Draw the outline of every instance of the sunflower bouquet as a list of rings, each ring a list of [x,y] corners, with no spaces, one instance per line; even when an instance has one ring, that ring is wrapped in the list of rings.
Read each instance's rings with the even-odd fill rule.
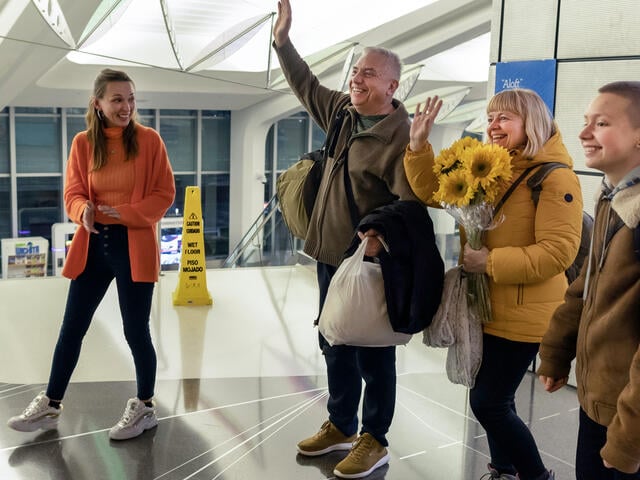
[[[454,142],[449,148],[443,149],[435,159],[434,172],[438,180],[439,187],[433,196],[434,201],[439,203],[464,229],[470,246],[475,249],[481,249],[483,232],[495,227],[501,219],[494,219],[493,205],[511,176],[511,160],[508,151],[501,146],[483,143],[471,137],[465,137]],[[484,323],[492,320],[487,274],[468,273],[468,294],[469,306],[473,308]]]

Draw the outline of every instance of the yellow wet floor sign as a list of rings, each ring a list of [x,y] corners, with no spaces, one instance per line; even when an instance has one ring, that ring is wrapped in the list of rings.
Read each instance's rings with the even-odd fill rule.
[[[211,305],[213,301],[211,296],[207,289],[206,274],[206,267],[200,188],[190,186],[185,189],[184,216],[182,234],[182,248],[178,286],[173,293],[173,305]]]

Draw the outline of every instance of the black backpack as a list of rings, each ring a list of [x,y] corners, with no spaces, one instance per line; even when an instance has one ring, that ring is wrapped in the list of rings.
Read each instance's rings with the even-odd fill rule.
[[[582,222],[582,231],[579,249],[575,260],[565,272],[568,282],[571,283],[576,279],[580,272],[583,263],[589,253],[590,243],[594,220],[591,215],[583,211]],[[557,168],[569,168],[564,164],[556,162],[545,163],[538,167],[535,173],[528,178],[527,185],[531,190],[531,198],[536,208],[538,203],[543,181],[550,172]],[[637,227],[634,236],[636,254],[640,259],[640,232]]]

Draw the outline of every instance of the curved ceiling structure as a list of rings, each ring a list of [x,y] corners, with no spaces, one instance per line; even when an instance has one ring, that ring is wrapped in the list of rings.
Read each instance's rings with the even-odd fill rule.
[[[288,91],[270,47],[272,24],[277,6],[276,0],[133,0],[5,0],[0,7],[0,108],[9,105],[85,107],[91,84],[98,70],[107,66],[126,69],[136,81],[141,108],[195,108],[240,110]],[[316,3],[293,0],[292,41],[324,82],[331,82],[335,88],[344,88],[344,74],[353,58],[364,45],[380,45],[396,51],[406,65],[401,97],[416,101],[432,92],[455,91],[451,113],[458,104],[480,100],[485,97],[489,63],[489,36],[492,0],[404,0],[395,4],[393,12],[383,0],[370,0],[365,4],[348,0],[324,0],[319,8]]]

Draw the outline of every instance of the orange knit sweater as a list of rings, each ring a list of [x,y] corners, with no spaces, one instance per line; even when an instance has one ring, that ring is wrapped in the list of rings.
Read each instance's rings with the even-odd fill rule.
[[[123,167],[92,172],[92,149],[85,132],[78,133],[73,140],[67,167],[64,193],[65,207],[70,219],[82,226],[82,215],[88,199],[98,205],[114,200],[123,202],[110,205],[117,209],[121,217],[119,222],[96,211],[96,223],[119,223],[128,227],[129,253],[133,280],[141,282],[157,282],[160,266],[156,226],[173,202],[175,195],[174,177],[163,141],[156,130],[137,124],[136,132],[139,149],[138,157],[128,162],[116,161],[113,166]],[[76,231],[63,268],[63,275],[73,280],[85,270],[90,234],[82,227]],[[122,128],[110,128],[105,131],[108,137],[108,146],[122,150]]]

